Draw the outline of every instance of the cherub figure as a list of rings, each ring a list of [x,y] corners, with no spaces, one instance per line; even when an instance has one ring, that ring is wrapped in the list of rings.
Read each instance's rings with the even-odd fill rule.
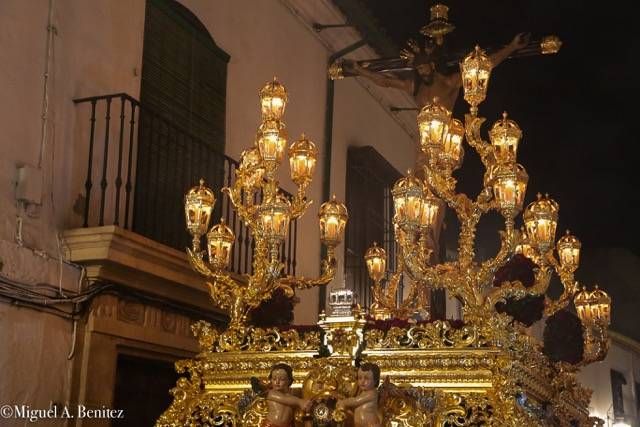
[[[307,400],[299,398],[290,393],[290,387],[293,382],[293,374],[292,369],[289,365],[282,363],[278,363],[272,367],[269,376],[270,388],[267,393],[266,397],[268,408],[268,413],[266,419],[262,422],[261,427],[294,427],[294,413],[296,407],[306,411],[310,408],[311,402]]]
[[[372,363],[362,363],[358,370],[357,376],[359,392],[356,397],[338,400],[336,404],[336,409],[341,409],[354,408],[354,427],[382,427],[382,422],[378,410],[378,387],[380,379],[380,370],[378,366]]]

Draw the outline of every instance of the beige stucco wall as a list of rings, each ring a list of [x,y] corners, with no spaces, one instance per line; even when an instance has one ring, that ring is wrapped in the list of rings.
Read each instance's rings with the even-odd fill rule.
[[[20,209],[15,202],[14,191],[17,166],[25,165],[37,166],[40,161],[44,77],[47,51],[48,0],[25,1],[7,0],[0,3],[0,83],[3,95],[0,104],[0,121],[3,130],[0,134],[0,259],[5,264],[1,274],[30,287],[43,283],[61,287],[65,290],[76,290],[79,270],[56,261],[61,252],[56,235],[65,228],[76,192],[72,179],[74,168],[78,166],[83,153],[76,154],[78,146],[73,136],[75,114],[71,99],[82,95],[104,93],[110,90],[128,92],[135,95],[139,85],[133,69],[141,64],[135,46],[142,46],[143,2],[127,4],[116,2],[53,1],[53,22],[56,34],[50,51],[46,137],[42,159],[42,205]],[[5,373],[0,384],[0,403],[28,404],[35,408],[48,408],[51,401],[68,402],[72,360],[67,359],[73,344],[73,326],[71,321],[32,310],[2,303],[0,307],[0,368]],[[15,242],[19,215],[23,222],[22,231],[24,246],[20,248]],[[4,421],[3,425],[24,425],[24,420]],[[131,23],[137,18],[137,26]]]
[[[611,419],[612,426],[613,420],[611,378],[610,371],[615,370],[623,374],[627,383],[623,388],[623,401],[627,424],[634,426],[640,425],[640,409],[636,405],[636,393],[639,391],[635,389],[634,383],[640,383],[640,353],[638,344],[629,346],[630,339],[621,339],[614,335],[611,339],[611,346],[606,357],[603,361],[586,366],[581,369],[578,378],[581,383],[594,391],[592,397],[589,409],[591,414],[607,421],[607,414]]]

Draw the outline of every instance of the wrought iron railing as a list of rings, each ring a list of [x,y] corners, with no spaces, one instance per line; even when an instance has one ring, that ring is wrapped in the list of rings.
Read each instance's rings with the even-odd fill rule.
[[[82,227],[100,226],[114,224],[181,251],[190,245],[190,238],[184,227],[183,194],[201,177],[214,189],[230,186],[235,180],[234,170],[238,165],[237,161],[215,150],[208,144],[177,124],[146,107],[133,97],[122,93],[73,100],[77,104],[80,123],[88,122],[88,126],[81,125],[76,132],[77,137],[88,140],[87,145],[80,147],[82,153],[87,153],[83,196],[76,205],[76,212],[82,212]],[[237,235],[231,262],[231,270],[237,273],[251,273],[253,239],[244,223],[237,217],[226,195],[219,195],[213,218],[224,218]],[[287,274],[295,274],[297,245],[297,221],[291,221],[288,237],[280,253]]]

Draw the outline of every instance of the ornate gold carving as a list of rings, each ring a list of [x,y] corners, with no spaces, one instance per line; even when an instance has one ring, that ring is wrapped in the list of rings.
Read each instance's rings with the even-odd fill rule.
[[[317,399],[330,397],[335,399],[353,396],[357,393],[356,369],[351,364],[351,359],[336,359],[334,360],[316,361],[303,382],[303,396],[308,399]]]
[[[422,326],[415,326],[405,330],[397,327],[393,327],[387,332],[376,329],[365,331],[365,341],[368,349],[414,348],[422,349],[433,348],[460,348],[477,346],[479,343],[479,337],[478,330],[473,327],[465,326],[460,329],[453,329],[448,322],[440,321],[436,321]]]
[[[274,351],[293,351],[316,350],[320,345],[320,333],[312,331],[301,335],[294,329],[283,331],[273,328],[264,329],[251,327],[245,329],[240,333],[235,329],[230,329],[220,332],[204,321],[198,321],[192,327],[193,332],[198,340],[202,352],[224,352],[241,350],[246,351],[259,351],[263,352]]]

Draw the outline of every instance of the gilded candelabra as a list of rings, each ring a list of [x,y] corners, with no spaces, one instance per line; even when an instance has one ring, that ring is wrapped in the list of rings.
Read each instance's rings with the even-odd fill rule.
[[[345,206],[333,199],[321,205],[319,214],[320,240],[327,249],[320,277],[313,279],[284,275],[279,253],[283,242],[287,235],[290,221],[301,217],[311,203],[305,196],[305,191],[311,181],[316,164],[317,150],[315,144],[303,135],[288,147],[290,175],[298,190],[294,196],[289,198],[279,190],[277,178],[287,145],[287,136],[283,116],[287,102],[286,89],[275,78],[260,91],[262,122],[258,129],[254,145],[242,153],[239,166],[235,171],[236,179],[230,186],[222,189],[240,218],[247,226],[253,235],[255,244],[252,263],[253,275],[233,275],[228,270],[235,234],[223,221],[209,229],[210,218],[216,199],[213,191],[205,186],[202,179],[199,185],[189,190],[185,197],[185,211],[187,228],[193,238],[192,248],[187,250],[188,257],[194,269],[206,278],[212,300],[215,305],[229,312],[230,324],[226,334],[234,339],[220,341],[228,344],[229,350],[239,346],[245,334],[248,312],[270,297],[276,289],[282,289],[288,295],[293,295],[294,290],[327,284],[335,277],[335,248],[342,240],[348,216]],[[201,241],[206,232],[208,263],[205,257],[205,251],[201,250]],[[255,199],[261,200],[257,205]]]
[[[223,190],[254,236],[253,275],[241,276],[227,272],[235,234],[225,223],[207,227],[215,201],[214,193],[202,183],[190,190],[185,199],[187,226],[193,237],[193,247],[187,251],[194,268],[206,277],[214,304],[230,312],[230,327],[219,329],[201,320],[192,327],[201,349],[195,358],[176,362],[177,371],[185,374],[171,391],[175,399],[157,421],[159,427],[182,425],[270,425],[270,395],[259,387],[269,378],[273,365],[285,362],[292,368],[291,394],[311,403],[291,412],[290,425],[343,426],[356,417],[335,402],[359,396],[357,360],[377,366],[386,379],[378,388],[378,413],[383,426],[529,426],[592,427],[596,421],[588,412],[590,393],[575,379],[575,368],[546,356],[541,343],[495,306],[497,302],[543,294],[546,315],[551,315],[573,301],[582,324],[585,347],[582,363],[603,359],[606,354],[611,300],[601,289],[580,290],[574,278],[580,256],[580,241],[568,233],[555,242],[559,205],[542,194],[523,211],[523,229],[516,228],[516,220],[523,207],[528,178],[525,169],[515,161],[522,130],[505,115],[490,129],[488,143],[479,134],[484,119],[478,116],[478,106],[485,98],[492,63],[478,48],[461,63],[465,98],[472,107],[463,125],[436,101],[424,107],[418,117],[422,148],[427,158],[422,178],[410,172],[392,188],[398,270],[388,275],[386,252],[375,244],[364,257],[374,283],[371,313],[380,318],[407,318],[425,306],[429,289],[444,288],[463,304],[464,323],[440,321],[422,323],[398,322],[398,326],[368,321],[354,302],[352,290],[338,289],[330,292],[330,313],[320,315],[319,328],[308,330],[247,327],[247,313],[279,287],[290,293],[297,288],[326,284],[335,276],[334,248],[341,242],[347,218],[346,208],[334,199],[322,205],[319,216],[320,238],[328,251],[319,279],[305,279],[283,275],[279,251],[290,221],[309,208],[304,193],[311,179],[317,154],[314,144],[304,137],[289,146],[290,173],[299,190],[290,198],[279,191],[276,176],[287,143],[282,119],[287,95],[280,83],[271,82],[261,91],[262,119],[254,147],[244,152],[233,184]],[[457,260],[433,265],[430,244],[445,204],[455,211],[461,225]],[[462,165],[464,140],[479,153],[486,170],[483,189],[474,200],[455,191],[456,181],[452,173]],[[500,251],[492,258],[479,263],[475,258],[475,232],[481,216],[494,209],[504,217]],[[494,286],[495,273],[518,252],[536,263],[535,281],[529,288],[516,281]],[[546,297],[551,276],[555,271],[565,289],[559,298]],[[398,286],[403,275],[413,283],[402,302],[397,301]],[[206,233],[206,252],[199,247]]]
[[[559,207],[558,202],[539,194],[537,200],[527,206],[523,214],[524,227],[521,232],[515,228],[515,220],[523,208],[528,176],[523,166],[517,163],[517,151],[522,132],[518,125],[505,114],[489,130],[490,143],[482,140],[481,127],[485,119],[478,116],[478,106],[485,99],[492,68],[490,58],[478,46],[461,63],[461,74],[464,98],[470,105],[470,113],[466,115],[464,124],[451,116],[451,112],[438,103],[438,99],[422,108],[418,116],[421,148],[427,158],[424,168],[424,180],[410,172],[394,185],[392,192],[395,210],[394,223],[399,269],[391,275],[385,287],[381,286],[386,272],[386,253],[375,245],[366,252],[365,259],[370,277],[374,280],[372,313],[381,317],[405,315],[424,304],[426,289],[444,288],[462,303],[465,321],[485,325],[495,313],[495,303],[529,295],[545,295],[545,315],[550,316],[574,300],[585,329],[585,341],[592,343],[584,358],[588,362],[606,355],[606,328],[609,323],[610,300],[602,290],[580,292],[574,274],[579,264],[580,242],[568,232],[554,245]],[[457,260],[432,265],[428,238],[441,209],[446,205],[455,211],[460,224]],[[475,200],[456,191],[457,180],[451,174],[463,164],[463,140],[478,153],[485,168],[483,188]],[[476,228],[482,216],[492,210],[498,211],[504,218],[504,230],[500,232],[502,246],[493,258],[478,263],[475,258]],[[526,287],[518,281],[502,283],[499,287],[493,287],[494,273],[509,261],[515,253],[521,253],[537,264],[534,286]],[[396,289],[400,274],[405,274],[414,282],[409,297],[400,302],[396,301]],[[546,295],[553,271],[557,274],[564,288],[560,297],[554,300]]]

